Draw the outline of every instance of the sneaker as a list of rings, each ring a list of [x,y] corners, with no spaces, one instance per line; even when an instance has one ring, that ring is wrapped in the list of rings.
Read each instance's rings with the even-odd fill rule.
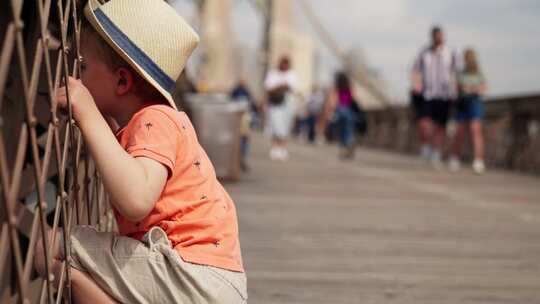
[[[289,157],[289,153],[288,152],[285,148],[280,148],[279,151],[279,158],[280,160],[286,162],[284,161],[288,161]]]
[[[485,173],[486,168],[485,165],[484,161],[481,159],[475,159],[472,166],[473,170],[476,174],[481,174]]]
[[[269,154],[271,160],[278,160],[280,157],[280,148],[276,147],[272,147]]]
[[[455,156],[451,156],[448,164],[450,172],[452,172],[454,173],[459,171],[461,167],[460,159]]]

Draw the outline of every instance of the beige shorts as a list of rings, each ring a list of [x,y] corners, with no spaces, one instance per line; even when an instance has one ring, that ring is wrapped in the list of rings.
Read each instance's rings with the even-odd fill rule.
[[[247,299],[246,282],[246,277],[244,273],[235,272],[209,266],[185,262],[171,246],[164,231],[158,227],[152,228],[143,238],[142,242],[132,238],[121,236],[116,233],[108,232],[99,232],[90,226],[77,226],[72,229],[71,239],[71,266],[91,276],[96,283],[113,298],[122,303],[225,303],[229,304],[238,303],[246,303]]]

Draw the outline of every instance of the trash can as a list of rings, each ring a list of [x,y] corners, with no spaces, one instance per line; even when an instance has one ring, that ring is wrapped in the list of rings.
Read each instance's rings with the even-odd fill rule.
[[[213,164],[218,178],[229,180],[236,180],[240,178],[241,172],[240,132],[241,122],[241,117],[247,110],[248,105],[244,102],[232,102],[228,96],[223,94],[194,94],[185,96],[191,110],[191,118],[197,133],[199,142],[205,150]]]

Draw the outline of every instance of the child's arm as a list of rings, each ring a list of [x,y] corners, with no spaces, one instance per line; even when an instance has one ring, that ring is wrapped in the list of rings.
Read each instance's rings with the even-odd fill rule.
[[[113,203],[118,212],[131,221],[137,221],[145,218],[152,209],[162,192],[166,182],[168,172],[165,166],[154,160],[143,157],[134,158],[125,151],[118,142],[104,118],[99,111],[91,95],[81,82],[69,77],[69,88],[73,114],[76,121],[83,134],[85,141],[91,153],[106,189],[110,195]],[[66,106],[65,88],[60,88],[57,98],[60,106]]]

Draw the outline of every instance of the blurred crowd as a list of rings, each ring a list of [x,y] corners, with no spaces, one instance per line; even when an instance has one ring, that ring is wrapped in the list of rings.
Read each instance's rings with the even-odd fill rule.
[[[289,57],[285,55],[281,57],[277,66],[269,69],[264,81],[264,98],[258,102],[250,91],[245,81],[241,79],[230,94],[232,100],[240,100],[249,103],[249,110],[242,122],[242,143],[243,167],[247,169],[246,159],[249,149],[249,131],[254,128],[262,129],[271,137],[270,159],[277,161],[286,161],[290,158],[286,143],[292,138],[315,145],[320,145],[330,142],[337,142],[340,148],[338,157],[343,160],[353,160],[355,148],[368,128],[366,116],[352,84],[353,81],[345,71],[339,71],[335,73],[333,84],[329,87],[314,85],[307,97],[298,93],[298,80]],[[482,131],[483,105],[482,97],[487,90],[486,81],[481,70],[475,51],[470,47],[461,54],[446,46],[443,28],[436,26],[430,30],[430,40],[427,46],[422,48],[415,60],[411,72],[411,85],[410,104],[416,121],[420,143],[419,155],[438,169],[443,168],[443,154],[447,154],[449,171],[455,172],[461,169],[460,156],[466,132],[470,132],[474,153],[472,168],[478,174],[485,172],[484,153],[484,143]],[[452,138],[448,139],[447,125],[450,120],[455,121],[456,127]],[[449,139],[451,144],[445,145]]]
[[[417,123],[418,135],[421,142],[420,153],[421,157],[431,162],[434,167],[440,170],[443,166],[442,158],[447,134],[447,126],[450,119],[456,121],[456,129],[450,144],[448,163],[449,170],[456,173],[461,167],[460,157],[466,131],[470,131],[474,154],[472,165],[474,172],[480,174],[485,171],[484,154],[484,141],[482,129],[482,119],[484,115],[482,96],[486,93],[487,85],[475,52],[472,48],[467,48],[462,55],[446,45],[443,29],[435,25],[430,32],[431,40],[428,46],[421,50],[414,62],[411,74],[411,102]]]
[[[352,89],[351,81],[346,73],[341,71],[336,73],[333,86],[328,89],[315,84],[307,97],[298,93],[298,81],[293,69],[291,59],[287,56],[283,56],[279,61],[277,67],[269,70],[264,81],[265,96],[261,102],[257,102],[244,80],[240,80],[230,94],[232,101],[246,101],[249,105],[249,111],[243,120],[242,135],[242,152],[245,160],[249,149],[249,130],[255,128],[263,129],[266,134],[271,138],[271,148],[268,155],[274,161],[287,161],[289,157],[287,143],[291,138],[295,138],[299,141],[316,145],[322,145],[329,142],[338,142],[341,147],[339,157],[344,160],[352,159],[354,155],[354,148],[360,136],[365,133],[367,127],[364,114],[360,103]],[[243,161],[243,167],[247,168],[247,162]]]

